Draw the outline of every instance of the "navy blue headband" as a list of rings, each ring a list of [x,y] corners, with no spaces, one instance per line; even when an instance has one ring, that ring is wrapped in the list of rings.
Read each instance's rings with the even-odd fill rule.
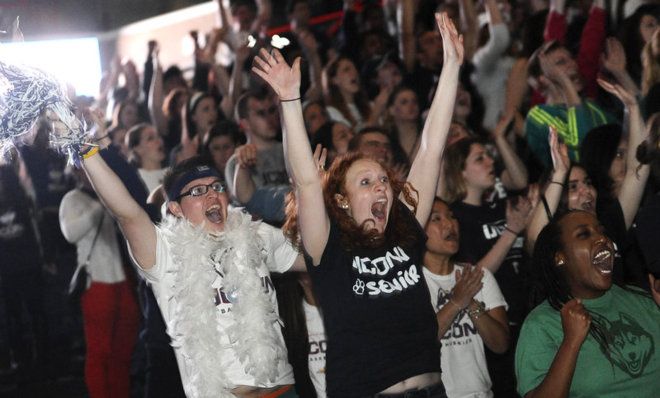
[[[168,200],[172,201],[176,199],[181,193],[180,191],[188,184],[192,181],[197,179],[209,177],[216,177],[221,180],[221,177],[217,170],[208,166],[202,165],[203,166],[198,166],[179,177],[174,183],[167,193]]]

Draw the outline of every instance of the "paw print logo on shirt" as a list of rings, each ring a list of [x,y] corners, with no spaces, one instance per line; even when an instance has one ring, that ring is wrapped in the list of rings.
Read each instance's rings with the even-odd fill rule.
[[[365,284],[362,280],[358,279],[357,279],[353,287],[353,291],[358,295],[363,295],[365,287]]]

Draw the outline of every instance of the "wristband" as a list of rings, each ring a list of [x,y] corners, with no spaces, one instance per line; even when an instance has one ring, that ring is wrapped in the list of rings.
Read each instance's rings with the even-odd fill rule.
[[[561,186],[562,188],[565,187],[564,183],[556,181],[552,181],[551,179],[550,184],[556,184]]]
[[[510,232],[511,233],[516,236],[520,235],[519,234],[519,232],[516,232],[509,227],[507,226],[509,225],[505,225],[504,227],[506,231]]]
[[[301,99],[301,97],[296,97],[298,98],[286,99],[280,99],[280,102],[291,102],[296,101]]]
[[[99,152],[99,148],[97,145],[91,146],[91,145],[87,147],[89,149],[81,150],[79,153],[80,157],[84,160],[89,158],[93,156]]]

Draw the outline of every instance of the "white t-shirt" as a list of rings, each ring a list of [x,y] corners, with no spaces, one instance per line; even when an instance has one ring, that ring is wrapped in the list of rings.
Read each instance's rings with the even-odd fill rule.
[[[74,189],[65,194],[60,204],[59,213],[60,227],[65,238],[70,242],[76,245],[78,265],[85,263],[89,255],[89,261],[86,265],[86,270],[89,275],[88,283],[94,282],[109,283],[118,283],[124,281],[125,277],[117,234],[118,233],[114,220],[99,201],[79,189]],[[94,242],[101,219],[103,223]]]
[[[165,168],[156,170],[147,170],[140,168],[138,171],[141,178],[145,184],[147,188],[149,193],[150,193],[160,185],[162,184],[164,176],[168,169],[169,168]]]
[[[222,289],[222,275],[219,276],[219,285],[209,286],[208,300],[214,301],[218,311],[217,326],[222,340],[211,344],[222,350],[221,363],[217,364],[233,387],[240,386],[272,387],[294,383],[292,367],[286,361],[286,350],[281,332],[281,325],[278,321],[273,324],[280,344],[284,349],[284,357],[272,366],[277,366],[277,378],[272,382],[257,382],[254,377],[247,373],[245,364],[238,358],[236,346],[230,341],[227,330],[236,324],[232,310],[233,305],[230,301],[231,295]],[[178,305],[174,293],[177,289],[174,269],[180,265],[173,262],[172,246],[166,237],[166,233],[161,226],[157,227],[156,264],[148,270],[140,269],[140,274],[150,283],[166,324],[170,326]],[[285,272],[292,266],[298,254],[286,239],[280,230],[260,222],[257,232],[264,244],[263,251],[267,257],[256,269],[273,311],[279,316],[275,291],[269,272]],[[182,382],[187,396],[192,396],[190,384],[192,377],[191,358],[185,358],[178,347],[174,347]]]
[[[322,317],[318,307],[309,304],[303,300],[303,307],[305,316],[308,335],[309,347],[310,348],[308,357],[309,367],[309,374],[312,382],[315,387],[317,398],[326,398],[326,382],[325,377],[326,355],[326,336]]]
[[[490,389],[492,385],[488,371],[485,356],[483,341],[472,321],[464,309],[454,320],[451,326],[441,340],[441,358],[442,380],[446,390],[448,398],[471,398],[494,397]],[[454,272],[448,275],[435,275],[424,266],[424,272],[432,303],[437,313],[448,301],[450,293],[456,283],[455,271],[464,268],[460,265],[455,265]],[[484,268],[483,288],[475,295],[474,299],[485,303],[486,310],[507,305],[498,285],[491,272]]]

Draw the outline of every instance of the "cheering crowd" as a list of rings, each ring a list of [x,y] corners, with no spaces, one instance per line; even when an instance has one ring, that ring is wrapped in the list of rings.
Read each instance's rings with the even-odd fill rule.
[[[15,364],[44,361],[52,351],[43,299],[43,272],[57,272],[67,244],[75,245],[77,259],[68,294],[82,317],[85,345],[84,379],[90,397],[538,397],[654,397],[660,387],[660,252],[655,233],[660,232],[660,5],[657,1],[439,0],[343,1],[341,20],[333,24],[310,24],[323,3],[312,0],[287,0],[288,45],[278,48],[265,33],[276,0],[217,0],[220,25],[191,34],[195,49],[193,72],[160,63],[158,37],[150,41],[142,73],[119,53],[102,79],[98,98],[71,97],[77,115],[90,132],[67,158],[51,143],[71,130],[71,125],[47,111],[37,120],[34,142],[17,145],[0,166],[0,272],[10,353]],[[218,63],[221,51],[230,54],[230,65]]]

